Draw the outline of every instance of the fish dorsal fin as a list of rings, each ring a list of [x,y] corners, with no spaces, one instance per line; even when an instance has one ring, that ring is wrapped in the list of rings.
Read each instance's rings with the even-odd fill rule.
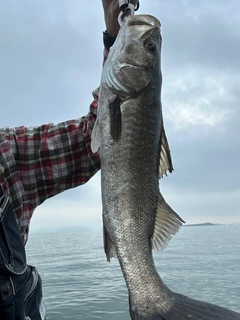
[[[105,225],[103,225],[103,234],[104,248],[108,263],[109,261],[110,263],[110,259],[114,257],[115,258],[117,258],[116,249],[114,244],[111,240],[109,236],[105,227]]]
[[[98,118],[97,118],[94,125],[91,135],[91,149],[93,153],[97,152],[99,149],[101,144],[100,127]]]
[[[165,132],[164,128],[163,126],[161,137],[161,142],[160,159],[159,172],[159,176],[160,180],[162,178],[164,174],[167,175],[167,171],[171,172],[170,173],[174,170],[173,168],[171,156],[169,146]]]
[[[154,233],[152,239],[152,248],[156,251],[160,251],[164,249],[167,245],[169,240],[171,239],[173,235],[177,233],[182,223],[186,223],[181,218],[166,202],[163,197],[161,193],[159,191],[158,200],[158,205],[157,209],[154,229]]]

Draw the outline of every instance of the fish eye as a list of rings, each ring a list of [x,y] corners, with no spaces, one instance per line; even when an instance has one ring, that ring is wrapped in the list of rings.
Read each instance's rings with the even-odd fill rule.
[[[150,39],[148,39],[144,44],[145,48],[150,51],[153,52],[157,49],[157,44],[154,40]]]

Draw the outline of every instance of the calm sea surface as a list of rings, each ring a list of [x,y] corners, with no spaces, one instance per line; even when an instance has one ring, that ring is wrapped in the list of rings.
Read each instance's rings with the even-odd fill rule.
[[[117,260],[113,259],[107,264],[103,248],[101,232],[80,232],[74,233],[31,234],[27,246],[28,263],[37,267],[42,278],[44,297],[48,320],[79,319],[130,320],[128,312],[128,299],[126,286]],[[173,237],[168,246],[164,251],[154,254],[156,265],[159,273],[164,281],[172,290],[194,298],[214,303],[240,312],[240,225],[218,225],[220,226],[192,227],[184,227]]]

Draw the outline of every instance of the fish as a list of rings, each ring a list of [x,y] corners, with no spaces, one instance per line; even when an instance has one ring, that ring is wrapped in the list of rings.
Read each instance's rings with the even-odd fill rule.
[[[119,260],[120,266],[128,288],[130,317],[134,320],[152,320],[163,319],[168,320],[203,319],[207,320],[218,319],[230,320],[239,319],[239,314],[227,309],[201,302],[173,292],[165,285],[155,267],[152,251],[164,249],[171,238],[179,229],[184,221],[167,203],[160,191],[159,180],[173,170],[173,166],[169,146],[164,127],[161,100],[162,77],[161,68],[161,48],[162,40],[159,20],[155,16],[141,14],[126,16],[123,20],[116,40],[103,67],[99,92],[98,113],[91,137],[91,147],[93,152],[99,152],[101,161],[101,183],[104,250],[108,261],[115,257]]]

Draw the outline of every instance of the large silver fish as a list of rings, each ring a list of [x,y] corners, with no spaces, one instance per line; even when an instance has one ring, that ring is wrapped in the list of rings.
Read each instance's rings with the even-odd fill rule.
[[[115,43],[111,50],[103,69],[100,90],[98,116],[92,135],[92,149],[95,153],[100,148],[104,238],[104,246],[108,262],[113,256],[118,258],[129,292],[130,312],[132,319],[168,319],[218,319],[240,319],[234,317],[235,313],[228,311],[227,317],[206,317],[206,305],[183,296],[173,293],[162,281],[155,267],[152,255],[152,249],[161,249],[165,247],[171,236],[177,232],[183,221],[170,207],[165,201],[159,191],[159,179],[168,172],[173,170],[170,153],[164,130],[160,96],[162,79],[161,75],[160,58],[161,44],[160,23],[155,17],[148,15],[138,15],[125,18]],[[229,312],[234,316],[229,318]]]

